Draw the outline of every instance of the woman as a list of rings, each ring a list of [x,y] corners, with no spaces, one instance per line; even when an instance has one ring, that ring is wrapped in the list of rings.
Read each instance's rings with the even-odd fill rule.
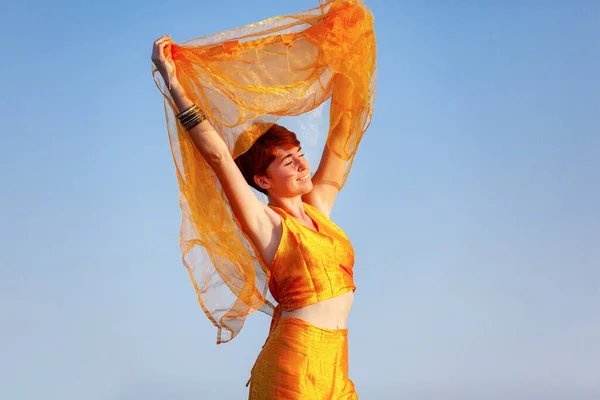
[[[313,176],[295,134],[281,126],[259,118],[247,119],[243,132],[238,134],[232,151],[225,135],[211,124],[210,120],[224,127],[222,114],[205,101],[205,108],[210,108],[209,116],[196,104],[204,102],[202,84],[189,84],[199,64],[206,70],[216,70],[207,60],[216,56],[222,64],[223,54],[243,58],[247,49],[267,48],[271,55],[278,44],[285,48],[289,72],[294,74],[289,51],[297,43],[324,43],[336,23],[348,24],[365,19],[364,7],[340,1],[322,2],[331,6],[307,31],[296,32],[293,37],[281,35],[273,39],[234,44],[208,48],[187,57],[184,47],[175,45],[167,35],[154,42],[152,59],[168,91],[165,95],[170,106],[177,111],[178,140],[193,142],[193,150],[184,144],[179,147],[189,160],[196,150],[216,178],[235,222],[256,253],[270,293],[279,304],[275,309],[269,336],[252,370],[249,399],[357,399],[353,383],[348,377],[347,334],[346,323],[355,288],[353,277],[354,252],[347,236],[329,218],[336,197],[343,184],[360,138],[365,129],[365,102],[372,102],[374,62],[367,66],[368,87],[358,79],[333,67],[330,82],[314,105],[321,104],[327,96],[332,98],[331,127],[318,169]],[[240,300],[230,309],[229,318],[220,318],[218,323],[200,296],[204,293],[193,277],[201,305],[216,326],[227,326],[227,322],[238,319],[270,302],[255,280],[261,281],[261,274],[247,278],[248,267],[243,265],[245,278],[239,283],[227,274],[237,275],[238,269],[215,268],[220,278]],[[194,193],[186,188],[193,182],[209,181],[195,176],[205,172],[194,169],[197,173],[179,173],[180,185],[185,202],[181,205],[185,212],[190,203],[198,203]],[[228,242],[236,232],[225,228],[226,233],[212,242]],[[253,194],[252,187],[268,196],[268,204],[263,203]],[[199,216],[192,219],[197,230],[204,227]],[[209,201],[208,208],[221,209],[218,204]],[[353,33],[353,37],[364,36],[364,29]],[[299,45],[300,54],[305,54],[308,47]],[[222,252],[210,258],[217,264]],[[235,259],[236,255],[230,252],[224,258]],[[334,65],[340,56],[328,62]],[[299,70],[306,71],[306,62]],[[372,21],[367,20],[366,25],[372,27]],[[205,241],[204,249],[212,245]],[[230,86],[239,88],[238,82]],[[313,92],[303,96],[315,96]],[[238,105],[244,103],[236,98]],[[257,103],[252,101],[254,111]]]

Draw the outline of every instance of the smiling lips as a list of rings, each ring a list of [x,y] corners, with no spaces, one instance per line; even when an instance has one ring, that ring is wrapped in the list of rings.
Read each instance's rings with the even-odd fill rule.
[[[307,174],[306,175],[298,179],[297,180],[297,181],[302,182],[307,180],[307,178],[308,180],[310,176],[311,175]]]

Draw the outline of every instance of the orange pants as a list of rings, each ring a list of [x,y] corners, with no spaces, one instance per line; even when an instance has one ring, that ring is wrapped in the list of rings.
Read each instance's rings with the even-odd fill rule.
[[[314,400],[351,400],[358,399],[353,383],[348,377],[348,352],[347,329],[336,330],[320,328],[300,319],[294,318],[282,318],[277,322],[255,363],[251,373],[249,396],[249,400],[297,400],[301,399]]]

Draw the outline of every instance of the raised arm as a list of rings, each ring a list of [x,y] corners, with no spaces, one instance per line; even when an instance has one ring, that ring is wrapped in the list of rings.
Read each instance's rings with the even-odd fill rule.
[[[334,79],[332,96],[331,127],[322,155],[319,165],[312,179],[313,183],[313,188],[311,192],[304,196],[304,200],[317,208],[326,215],[329,216],[343,182],[348,158],[345,153],[346,141],[351,133],[353,120],[348,112],[352,107],[351,87],[344,75],[336,75]]]
[[[250,236],[256,246],[263,249],[268,245],[278,217],[273,211],[257,198],[245,180],[228,149],[226,144],[213,127],[206,119],[188,130],[193,142],[217,176],[235,215],[246,233]],[[152,60],[161,74],[179,111],[184,111],[194,105],[177,79],[175,67],[171,54],[171,40],[168,35],[157,39],[153,46]]]

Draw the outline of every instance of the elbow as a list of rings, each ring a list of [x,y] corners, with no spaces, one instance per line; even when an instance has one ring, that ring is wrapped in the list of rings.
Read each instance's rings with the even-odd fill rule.
[[[231,158],[227,145],[214,129],[202,129],[194,127],[190,132],[191,138],[196,148],[200,153],[204,160],[211,166],[217,166],[226,161],[228,157]]]
[[[231,155],[228,150],[229,149],[223,148],[225,149],[216,149],[212,151],[206,151],[202,154],[206,162],[214,169],[216,169],[230,159],[231,159]]]

